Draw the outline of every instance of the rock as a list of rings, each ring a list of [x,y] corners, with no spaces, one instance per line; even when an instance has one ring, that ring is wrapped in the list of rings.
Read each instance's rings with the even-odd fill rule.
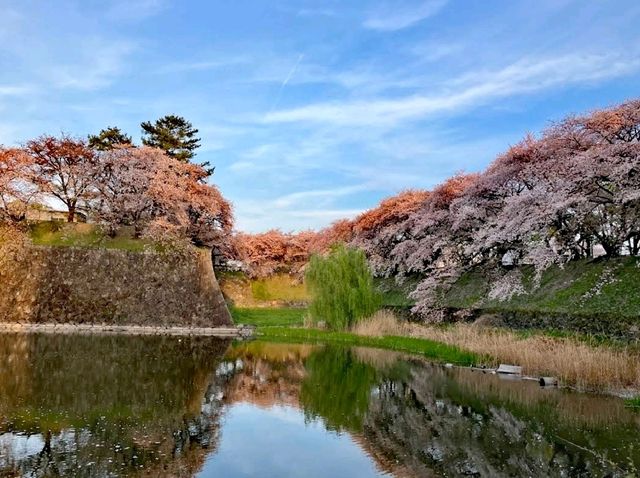
[[[500,364],[496,372],[500,374],[521,375],[522,373],[522,367],[520,366],[504,364]]]
[[[557,387],[559,383],[557,378],[553,377],[540,377],[539,382],[540,386],[544,387],[548,387],[553,386]]]

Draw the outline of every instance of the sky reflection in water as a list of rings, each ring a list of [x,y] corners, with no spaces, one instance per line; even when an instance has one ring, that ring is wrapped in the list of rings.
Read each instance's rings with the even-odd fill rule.
[[[0,334],[0,476],[229,476],[350,476],[624,476],[638,471],[640,419],[617,399],[542,389],[531,383],[508,382],[487,374],[444,368],[418,358],[372,349],[256,342],[233,344],[224,340],[205,338],[28,335]]]

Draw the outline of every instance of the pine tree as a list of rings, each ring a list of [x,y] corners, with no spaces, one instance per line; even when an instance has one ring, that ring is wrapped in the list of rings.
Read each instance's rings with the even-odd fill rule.
[[[167,115],[153,122],[143,122],[141,125],[143,132],[142,143],[148,146],[158,148],[163,150],[170,156],[182,162],[188,162],[195,156],[195,151],[200,145],[200,138],[196,137],[198,130],[193,128],[192,124],[183,117],[172,115]]]
[[[88,144],[90,148],[97,150],[104,151],[113,149],[116,145],[132,145],[132,138],[124,133],[117,127],[108,127],[101,130],[98,135],[88,135]]]

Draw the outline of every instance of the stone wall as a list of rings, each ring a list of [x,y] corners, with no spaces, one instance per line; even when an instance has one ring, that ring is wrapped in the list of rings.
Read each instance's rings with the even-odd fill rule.
[[[67,247],[40,247],[26,244],[19,247],[0,247],[0,321],[30,323],[91,323],[121,325],[183,326],[206,327],[230,325],[232,321],[215,276],[208,251],[200,250],[184,253],[134,252],[111,249],[98,249]]]
[[[529,329],[544,330],[560,330],[581,333],[587,335],[594,335],[629,341],[638,341],[640,337],[640,324],[637,317],[591,315],[554,313],[535,311],[505,311],[485,309],[466,311],[468,321],[477,320],[486,325],[525,330]]]

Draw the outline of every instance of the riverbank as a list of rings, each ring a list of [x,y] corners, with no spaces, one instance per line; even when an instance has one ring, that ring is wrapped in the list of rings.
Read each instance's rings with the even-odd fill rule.
[[[640,283],[640,257],[620,257],[612,259],[596,259],[572,261],[561,267],[549,267],[536,282],[534,269],[528,266],[500,271],[477,269],[464,274],[447,290],[441,290],[436,305],[443,312],[445,320],[471,322],[480,319],[490,325],[520,330],[535,329],[574,332],[630,341],[640,340],[640,289],[636,284]],[[242,273],[222,273],[220,279],[222,290],[228,302],[239,308],[274,308],[305,307],[311,300],[300,280],[287,274],[252,280]],[[375,284],[382,297],[382,306],[409,318],[414,301],[409,296],[421,280],[414,276],[399,284],[392,278],[376,278]],[[506,280],[507,273],[516,293],[496,293],[497,285]]]
[[[438,298],[438,306],[452,314],[461,313],[471,320],[481,318],[495,325],[516,329],[553,329],[600,335],[633,341],[640,339],[640,290],[637,286],[640,281],[640,259],[636,257],[622,257],[613,259],[597,259],[572,261],[561,267],[554,266],[545,271],[537,283],[532,267],[522,267],[498,275],[482,270],[477,270],[466,273]],[[507,273],[514,284],[519,283],[516,294],[498,294],[496,290],[501,281],[505,280]]]
[[[365,334],[394,334],[427,339],[455,346],[480,355],[483,359],[482,365],[493,368],[501,363],[513,364],[521,366],[524,374],[537,377],[548,376],[557,377],[562,384],[583,390],[614,394],[626,397],[634,396],[640,392],[640,346],[610,341],[593,341],[584,336],[574,335],[558,335],[545,331],[523,333],[507,329],[476,324],[458,324],[446,326],[426,326],[401,322],[392,323],[387,320],[387,324],[364,324],[359,332]]]
[[[395,336],[369,337],[348,332],[337,332],[317,329],[296,327],[259,327],[257,331],[258,337],[263,340],[272,340],[282,342],[327,343],[338,343],[343,345],[369,347],[384,349],[421,355],[434,361],[444,363],[449,363],[462,366],[470,366],[483,362],[481,355],[463,350],[456,346],[422,338]]]
[[[407,323],[387,314],[364,323],[348,332],[337,332],[303,327],[304,311],[281,309],[265,309],[253,310],[231,309],[236,323],[242,317],[242,323],[256,325],[258,338],[274,341],[316,343],[327,342],[374,347],[419,354],[438,362],[494,368],[503,363],[523,366],[523,374],[535,377],[550,376],[557,377],[562,385],[585,391],[612,394],[628,398],[640,396],[640,346],[611,341],[589,340],[587,336],[553,334],[543,331],[524,333],[501,328],[464,324],[444,326],[429,326]]]
[[[178,336],[208,336],[219,337],[248,338],[252,337],[255,331],[253,326],[203,327],[189,327],[169,326],[165,327],[124,325],[119,326],[95,324],[28,324],[0,323],[0,333],[38,333],[61,334],[107,334],[130,335],[155,335]]]

